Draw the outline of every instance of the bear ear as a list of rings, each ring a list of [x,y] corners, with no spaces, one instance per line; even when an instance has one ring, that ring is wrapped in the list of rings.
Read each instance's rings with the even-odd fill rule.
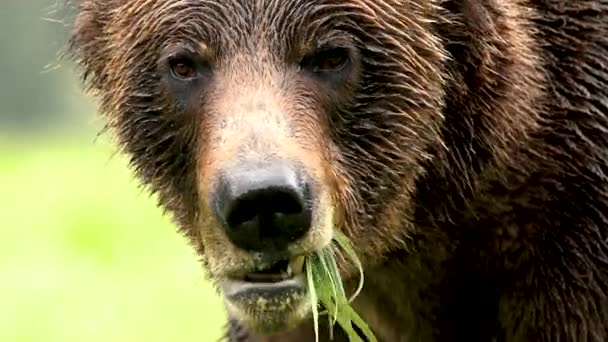
[[[110,19],[110,15],[115,4],[124,0],[78,0],[76,3],[76,16],[73,27],[69,45],[69,49],[73,58],[79,63],[83,70],[83,78],[91,83],[89,85],[96,89],[102,83],[105,78],[106,53],[108,37],[105,32]]]

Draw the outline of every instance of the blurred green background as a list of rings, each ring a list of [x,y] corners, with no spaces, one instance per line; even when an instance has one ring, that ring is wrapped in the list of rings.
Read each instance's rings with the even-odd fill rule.
[[[120,155],[115,155],[108,136],[95,137],[103,123],[96,117],[94,100],[81,92],[79,80],[71,64],[56,58],[66,42],[71,10],[64,6],[65,0],[0,0],[0,342],[141,341],[215,341],[220,337],[225,315],[219,296],[205,280],[203,272],[192,249],[155,204],[155,200],[139,188]]]

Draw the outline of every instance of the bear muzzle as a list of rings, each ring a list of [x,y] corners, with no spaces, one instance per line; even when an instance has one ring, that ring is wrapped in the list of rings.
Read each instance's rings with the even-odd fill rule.
[[[211,202],[218,221],[222,226],[231,242],[239,248],[249,251],[258,252],[279,252],[287,250],[290,244],[301,238],[310,230],[312,221],[312,203],[314,203],[311,182],[303,169],[295,167],[293,163],[280,161],[278,162],[266,162],[261,165],[254,163],[241,163],[237,166],[224,171],[219,177]]]

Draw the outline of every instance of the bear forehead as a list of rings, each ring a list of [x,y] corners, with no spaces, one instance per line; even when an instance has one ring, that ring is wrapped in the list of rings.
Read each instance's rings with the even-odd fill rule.
[[[197,1],[185,0],[140,0],[125,2],[117,11],[115,18],[131,25],[154,27],[174,26],[177,30],[188,25],[200,26],[202,30],[209,29],[226,33],[245,34],[266,32],[275,35],[282,35],[280,28],[304,29],[331,24],[335,25],[354,17],[358,17],[367,12],[373,13],[372,9],[364,5],[366,1],[296,0],[202,0]],[[277,30],[272,33],[266,30]]]
[[[331,40],[338,30],[366,32],[362,26],[368,26],[368,19],[375,17],[375,10],[370,7],[366,0],[337,1],[333,0],[186,0],[149,0],[123,1],[121,6],[115,13],[114,22],[109,25],[110,31],[114,31],[115,36],[138,41],[161,38],[185,40],[190,39],[203,40],[212,45],[248,44],[252,45],[269,42],[295,43],[294,40],[304,43],[326,39]],[[382,1],[373,1],[377,11]]]

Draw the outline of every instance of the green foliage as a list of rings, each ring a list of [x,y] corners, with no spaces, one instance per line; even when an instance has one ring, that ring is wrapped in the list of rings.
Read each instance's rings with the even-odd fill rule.
[[[192,250],[155,205],[155,201],[137,187],[123,161],[118,157],[110,158],[109,150],[99,142],[86,147],[50,143],[30,146],[4,142],[0,146],[0,234],[0,341],[21,342],[92,342],[215,341],[221,336],[225,315],[220,297],[204,278],[203,271]]]
[[[0,85],[0,136],[13,136],[17,139],[27,133],[30,137],[69,132],[73,134],[82,132],[83,128],[89,124],[90,116],[94,109],[92,98],[82,96],[79,78],[72,62],[66,58],[61,58],[61,54],[65,52],[73,22],[75,0],[1,0],[0,5]]]
[[[318,252],[307,257],[306,262],[306,267],[314,324],[316,340],[318,341],[318,318],[319,320],[318,304],[322,304],[327,310],[330,328],[337,322],[348,336],[350,341],[359,342],[364,342],[354,329],[353,324],[359,328],[367,338],[371,342],[377,341],[373,333],[369,327],[350,305],[350,302],[346,296],[335,258],[335,245],[333,244]],[[347,257],[357,264],[361,275],[359,286],[351,300],[358,294],[362,287],[363,283],[363,271],[359,260],[350,244],[348,239],[337,230],[334,234],[334,242],[345,252]]]

